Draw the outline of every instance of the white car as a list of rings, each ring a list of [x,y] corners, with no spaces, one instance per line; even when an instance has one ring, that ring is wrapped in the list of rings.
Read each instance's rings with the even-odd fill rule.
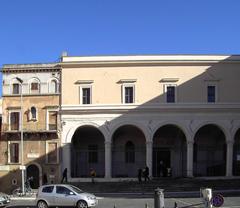
[[[46,208],[50,206],[56,206],[54,207],[64,206],[64,207],[68,206],[80,208],[84,208],[93,207],[97,205],[98,201],[95,195],[88,193],[84,192],[80,189],[74,186],[66,184],[48,184],[50,185],[46,185],[39,187],[38,192],[36,198],[36,203],[38,208]]]
[[[0,194],[0,207],[4,207],[8,205],[10,202],[10,198],[7,194],[1,193]]]

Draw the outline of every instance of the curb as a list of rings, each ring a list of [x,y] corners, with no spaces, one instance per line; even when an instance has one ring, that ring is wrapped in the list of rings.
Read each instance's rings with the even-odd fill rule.
[[[106,197],[119,197],[128,196],[145,197],[154,197],[154,192],[146,192],[141,193],[137,192],[138,193],[128,192],[118,193],[114,192],[116,193],[94,193],[97,197],[98,199],[102,199]],[[186,197],[200,197],[200,192],[198,191],[186,191],[170,192],[167,191],[163,193],[166,198]],[[226,194],[238,194],[240,193],[240,189],[231,189],[229,190],[213,190],[214,195],[215,194],[219,193]],[[11,200],[32,200],[30,201],[36,200],[36,196],[31,196],[33,197],[10,197]]]

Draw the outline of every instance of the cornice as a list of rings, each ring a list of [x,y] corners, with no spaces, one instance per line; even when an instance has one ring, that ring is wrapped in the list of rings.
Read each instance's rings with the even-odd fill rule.
[[[59,65],[57,64],[23,64],[8,64],[10,65],[5,65],[1,68],[1,72],[4,73],[8,73],[12,72],[17,73],[22,72],[20,73],[27,72],[59,72],[61,69]]]
[[[146,66],[169,65],[198,65],[224,63],[240,63],[240,55],[141,55],[138,56],[104,56],[82,57],[62,57],[62,62],[58,63],[64,68],[73,67],[93,67],[110,66],[108,67],[115,66]]]
[[[208,104],[192,103],[185,103],[183,104],[152,104],[144,105],[146,104],[138,105],[90,105],[86,106],[78,105],[62,105],[61,107],[60,114],[64,115],[65,114],[100,114],[111,113],[115,114],[132,113],[184,113],[240,113],[240,103],[233,103],[235,104],[229,103]]]

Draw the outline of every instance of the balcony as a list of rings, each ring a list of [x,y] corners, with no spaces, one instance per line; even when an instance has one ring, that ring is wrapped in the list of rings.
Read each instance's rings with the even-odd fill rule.
[[[23,125],[23,132],[56,132],[58,128],[57,129],[57,124],[50,124],[46,125],[45,123],[33,122],[31,122],[31,123]],[[17,124],[11,124],[13,125],[7,124],[3,124],[2,127],[2,133],[6,133],[9,132],[13,133],[16,132],[20,132],[21,130],[21,126]]]

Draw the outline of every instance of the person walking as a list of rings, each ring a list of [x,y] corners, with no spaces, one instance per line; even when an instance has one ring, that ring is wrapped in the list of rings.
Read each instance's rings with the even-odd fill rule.
[[[140,167],[138,170],[138,182],[141,183],[142,181],[142,169]]]
[[[63,183],[65,181],[67,184],[67,168],[65,168],[63,172],[62,177],[61,183]]]
[[[145,182],[150,180],[149,175],[149,170],[148,166],[146,166],[143,173]]]

